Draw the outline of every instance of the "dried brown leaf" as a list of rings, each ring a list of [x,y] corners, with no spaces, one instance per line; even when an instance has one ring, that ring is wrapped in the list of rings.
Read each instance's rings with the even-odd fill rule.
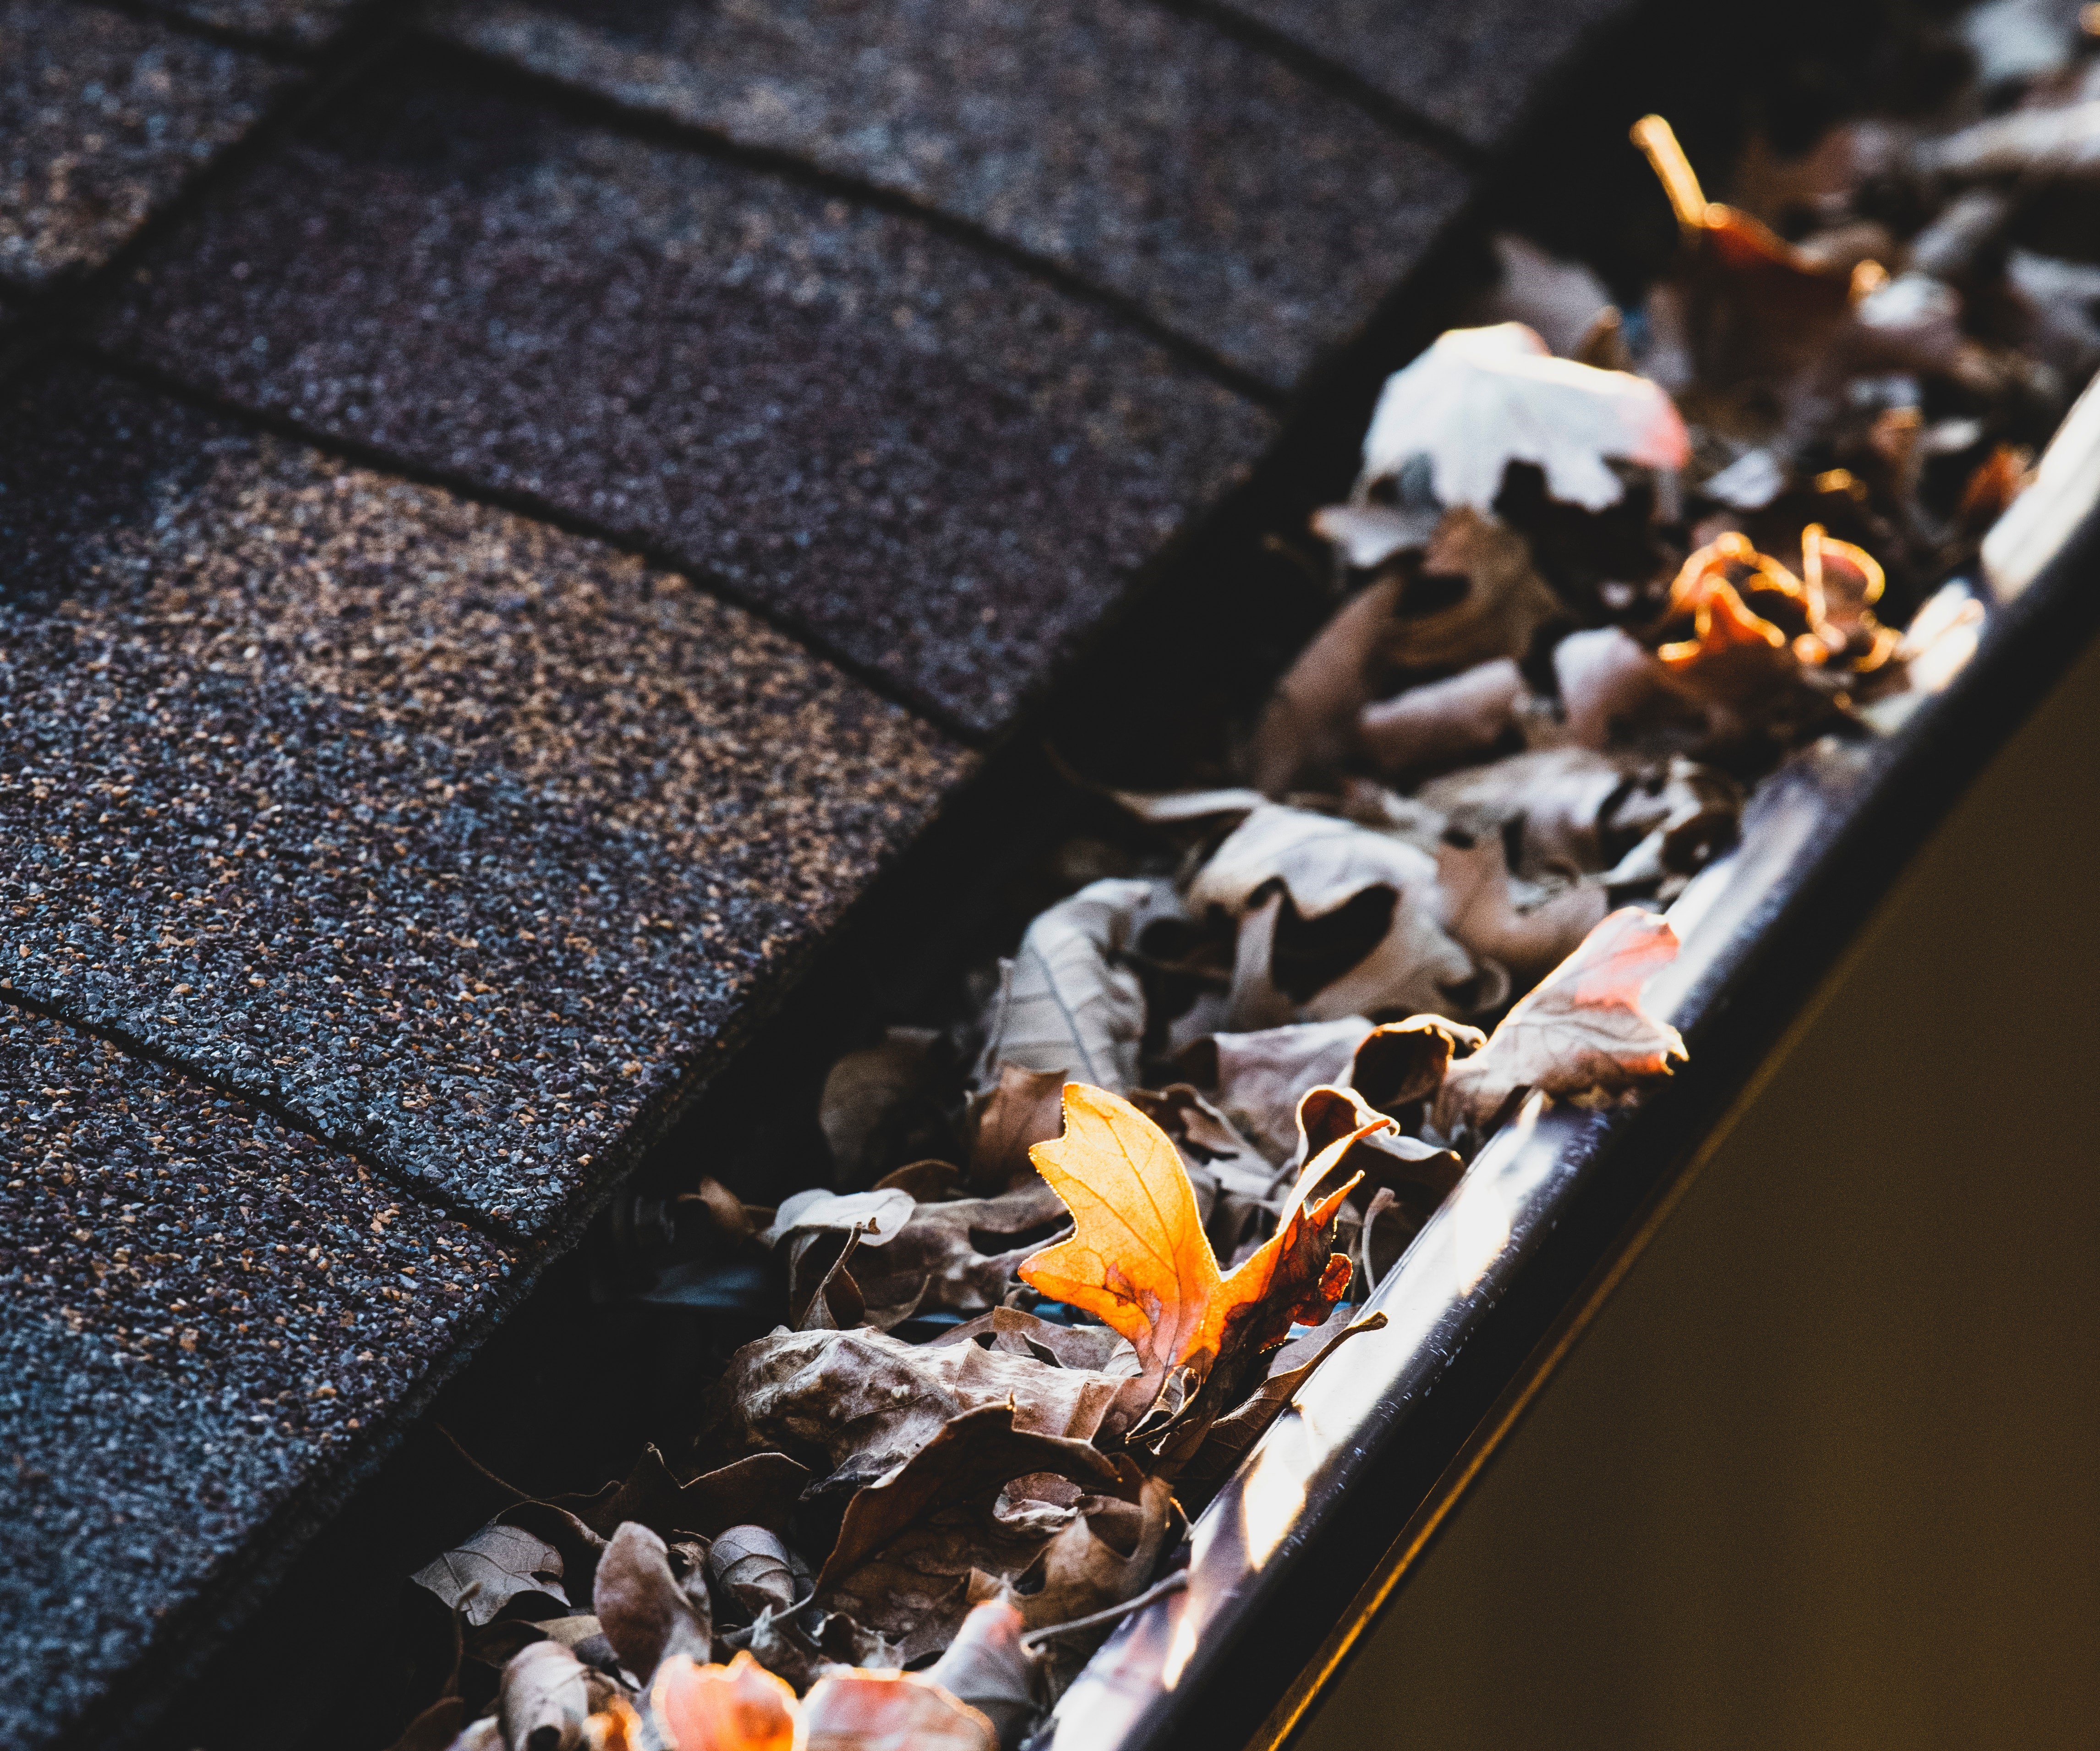
[[[490,1623],[514,1599],[537,1596],[566,1608],[571,1603],[562,1587],[563,1563],[559,1550],[521,1528],[497,1523],[485,1526],[458,1547],[445,1552],[411,1577],[448,1607],[462,1609],[467,1623],[479,1627]]]
[[[1358,748],[1358,721],[1365,707],[1388,685],[1403,580],[1391,577],[1374,580],[1345,601],[1295,659],[1265,703],[1245,755],[1248,774],[1259,791],[1274,796],[1329,779],[1352,761]]]
[[[1586,265],[1554,255],[1524,238],[1505,233],[1492,240],[1500,271],[1498,284],[1489,301],[1489,315],[1493,322],[1518,322],[1536,332],[1556,355],[1576,358],[1602,313],[1612,306],[1609,290],[1595,272]]]
[[[714,1587],[729,1596],[754,1618],[765,1610],[785,1611],[801,1594],[788,1546],[774,1531],[755,1524],[729,1528],[714,1539],[707,1555],[707,1573]]]
[[[1373,1031],[1372,1024],[1361,1016],[1349,1016],[1327,1021],[1295,1024],[1255,1032],[1216,1034],[1193,1043],[1176,1056],[1176,1065],[1199,1085],[1214,1092],[1217,1103],[1235,1125],[1255,1140],[1271,1163],[1288,1162],[1296,1140],[1296,1105],[1306,1087],[1345,1080],[1357,1049]]]
[[[1669,924],[1656,914],[1625,907],[1604,920],[1577,951],[1515,1006],[1480,1052],[1451,1067],[1436,1101],[1436,1127],[1449,1136],[1462,1124],[1478,1128],[1489,1122],[1516,1090],[1533,1087],[1556,1096],[1598,1089],[1617,1092],[1669,1073],[1686,1054],[1678,1033],[1641,1010],[1639,994],[1648,978],[1675,957],[1679,942]]]
[[[985,1350],[973,1343],[918,1347],[871,1331],[783,1333],[757,1339],[737,1352],[710,1397],[708,1435],[729,1452],[789,1449],[805,1455],[830,1472],[833,1488],[871,1482],[920,1449],[963,1411],[1012,1401],[1017,1428],[1086,1441],[1099,1429],[1121,1379],[1090,1370],[1048,1365],[1033,1358]]]
[[[625,1669],[646,1683],[664,1658],[678,1654],[703,1663],[711,1656],[711,1608],[704,1579],[695,1573],[690,1585],[682,1585],[674,1574],[665,1540],[647,1527],[631,1521],[619,1527],[599,1562],[592,1600],[603,1633]]]
[[[1004,1061],[998,1067],[998,1081],[989,1092],[973,1101],[968,1176],[974,1190],[996,1194],[1033,1175],[1027,1151],[1035,1143],[1054,1138],[1059,1127],[1064,1071],[1031,1070]]]
[[[828,1071],[819,1099],[818,1120],[836,1165],[849,1184],[869,1167],[869,1145],[927,1086],[934,1071],[934,1051],[940,1035],[933,1030],[891,1027],[879,1044],[841,1056]]]
[[[974,1606],[955,1639],[925,1676],[964,1704],[981,1712],[991,1724],[1003,1751],[1013,1751],[1043,1705],[1039,1658],[1021,1645],[1020,1637],[1026,1623],[1021,1609],[1008,1599],[987,1599]]]
[[[1013,1269],[1065,1223],[1063,1206],[1032,1171],[1026,1180],[997,1197],[920,1204],[898,1235],[877,1251],[862,1253],[854,1262],[854,1272],[868,1306],[868,1322],[886,1329],[914,1309],[977,1313],[998,1305],[1012,1286]]]
[[[1480,972],[1472,959],[1441,927],[1435,858],[1403,839],[1330,816],[1273,804],[1251,813],[1189,881],[1188,902],[1198,912],[1215,907],[1241,927],[1233,997],[1234,1031],[1394,1010],[1403,1012],[1452,1008]]]
[[[1410,613],[1404,598],[1391,654],[1408,668],[1462,669],[1498,658],[1522,658],[1539,629],[1566,615],[1565,608],[1533,567],[1530,545],[1524,536],[1494,518],[1461,502],[1445,514],[1421,556],[1420,579],[1462,581],[1463,590],[1450,604],[1427,613]]]
[[[1131,1354],[1127,1341],[1105,1327],[1095,1325],[1062,1325],[1017,1308],[1000,1307],[946,1331],[931,1341],[935,1345],[946,1345],[988,1339],[986,1347],[1067,1367],[1114,1374],[1118,1371],[1118,1352],[1127,1359]]]
[[[568,1649],[553,1641],[540,1640],[523,1649],[504,1668],[499,1691],[499,1717],[503,1739],[510,1751],[574,1751],[584,1743],[586,1721],[590,1714],[586,1669]]]
[[[1432,1014],[1383,1025],[1367,1034],[1355,1048],[1346,1078],[1323,1078],[1356,1091],[1373,1110],[1392,1117],[1404,1132],[1418,1130],[1425,1103],[1433,1100],[1453,1061],[1477,1051],[1487,1038],[1480,1030]],[[1294,1105],[1292,1122],[1295,1135],[1304,1135]]]
[[[1365,707],[1357,722],[1356,743],[1369,762],[1383,774],[1397,774],[1449,764],[1492,751],[1515,731],[1519,708],[1529,693],[1516,662],[1506,657],[1480,663],[1447,678],[1414,686]]]
[[[1301,1098],[1298,1113],[1300,1160],[1326,1159],[1325,1186],[1360,1180],[1366,1188],[1388,1187],[1407,1195],[1427,1210],[1433,1209],[1457,1183],[1464,1166],[1454,1152],[1445,1147],[1397,1132],[1391,1116],[1371,1107],[1355,1089],[1317,1086]],[[1312,1188],[1321,1189],[1322,1180],[1311,1180]]]
[[[1123,961],[1133,944],[1139,913],[1156,892],[1152,881],[1111,879],[1096,882],[1039,915],[1026,930],[990,1017],[979,1083],[990,1082],[991,1067],[1003,1063],[1034,1070],[1077,1074],[1125,1088],[1136,1081],[1138,1052],[1145,1025],[1145,1001],[1138,975]]]
[[[1474,956],[1505,966],[1525,982],[1566,958],[1610,909],[1604,887],[1593,883],[1563,886],[1519,908],[1502,836],[1487,833],[1466,844],[1448,843],[1439,850],[1439,877],[1449,904],[1447,926],[1453,936]]]
[[[1040,1586],[1018,1599],[1028,1630],[1039,1630],[1091,1615],[1132,1598],[1151,1582],[1179,1520],[1171,1484],[1162,1477],[1146,1478],[1136,1504],[1113,1502],[1088,1504],[1071,1525],[1052,1540],[1039,1560]],[[1049,1644],[1046,1656],[1052,1688],[1086,1659],[1090,1647],[1086,1638],[1060,1638]]]
[[[957,1415],[929,1442],[895,1471],[856,1493],[846,1511],[837,1540],[817,1581],[819,1597],[825,1595],[906,1530],[936,1510],[994,1494],[1011,1480],[1030,1473],[1049,1472],[1091,1486],[1099,1493],[1117,1493],[1123,1486],[1116,1467],[1088,1441],[1048,1436],[1017,1427],[1012,1405],[990,1405]]]
[[[417,1715],[410,1723],[390,1751],[449,1751],[465,1723],[465,1702],[459,1696],[451,1695],[442,1696]]]

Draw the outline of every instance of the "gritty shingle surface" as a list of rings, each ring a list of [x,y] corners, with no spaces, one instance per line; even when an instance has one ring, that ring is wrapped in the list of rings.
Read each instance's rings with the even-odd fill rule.
[[[0,609],[0,981],[295,1113],[326,1136],[520,1230],[540,1229],[615,1166],[619,1147],[736,1015],[864,886],[884,855],[915,833],[967,762],[942,737],[743,612],[589,542],[62,374],[20,393],[0,421],[0,528],[16,602]]]
[[[908,218],[865,210],[767,174],[567,123],[469,90],[413,84],[368,97],[240,178],[223,183],[103,326],[106,339],[239,400],[655,543],[979,729],[996,727],[1125,589],[1127,573],[1256,455],[1273,429],[1268,417],[1131,332],[1119,320]]]
[[[101,262],[198,169],[249,129],[297,72],[77,0],[0,0],[0,275],[23,285]]]
[[[228,31],[303,48],[323,44],[360,11],[370,10],[370,0],[151,0],[153,10]]]
[[[339,1153],[280,1127],[266,1114],[53,1021],[0,1002],[0,1102],[11,1145],[0,1169],[0,1737],[11,1745],[41,1742],[74,1718],[239,1559],[266,1520],[300,1484],[336,1470],[488,1300],[513,1259],[481,1235],[427,1211]]]
[[[1231,7],[1314,49],[1405,106],[1485,148],[1501,145],[1520,121],[1543,82],[1572,52],[1585,33],[1627,10],[1627,0],[1560,0],[1549,6],[1538,0],[1229,0]]]
[[[1465,192],[1458,171],[1255,49],[1148,0],[913,0],[845,9],[823,0],[770,4],[690,0],[608,6],[598,0],[466,0],[439,15],[439,28],[478,48],[578,85],[911,195],[1139,301],[1162,321],[1273,383],[1295,382],[1317,350],[1347,337],[1405,273]]]

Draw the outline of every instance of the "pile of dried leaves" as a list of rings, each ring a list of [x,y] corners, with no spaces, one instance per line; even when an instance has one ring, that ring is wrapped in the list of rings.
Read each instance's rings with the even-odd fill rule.
[[[761,1263],[778,1287],[779,1326],[729,1359],[682,1474],[650,1449],[627,1480],[593,1496],[520,1502],[415,1577],[453,1610],[462,1659],[403,1748],[1017,1746],[1124,1608],[1174,1577],[1187,1522],[1316,1366],[1365,1321],[1357,1311],[1521,1098],[1625,1099],[1683,1053],[1638,995],[1676,942],[1661,911],[1732,838],[1747,790],[1812,738],[1868,733],[1933,647],[1970,618],[1948,576],[2024,483],[2033,450],[2100,359],[2100,268],[2033,248],[2037,227],[2100,238],[2100,69],[2046,6],[1998,0],[1971,79],[1932,124],[1851,121],[1793,161],[1754,145],[1735,178],[1742,206],[1710,204],[1660,119],[1636,128],[1683,227],[1677,266],[1627,315],[1586,270],[1513,239],[1483,325],[1450,331],[1384,386],[1352,494],[1314,519],[1333,552],[1337,606],[1245,737],[1239,787],[1117,796],[1156,854],[1042,911],[965,1013],[887,1036],[833,1065],[823,1097],[835,1180],[757,1208],[709,1180],[690,1195],[723,1254]]]

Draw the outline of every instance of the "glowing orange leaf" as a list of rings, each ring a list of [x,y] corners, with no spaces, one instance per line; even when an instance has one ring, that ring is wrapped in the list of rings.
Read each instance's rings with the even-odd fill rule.
[[[1093,1312],[1134,1344],[1148,1376],[1187,1365],[1205,1369],[1227,1349],[1280,1342],[1293,1320],[1317,1321],[1348,1287],[1348,1263],[1317,1242],[1355,1180],[1312,1205],[1306,1201],[1358,1136],[1391,1123],[1383,1119],[1338,1142],[1308,1164],[1290,1194],[1277,1233],[1228,1276],[1221,1272],[1200,1220],[1193,1189],[1172,1142],[1132,1105],[1100,1088],[1069,1083],[1064,1091],[1064,1131],[1057,1140],[1035,1145],[1030,1158],[1074,1215],[1074,1234],[1021,1264],[1020,1275],[1043,1295]]]
[[[700,1665],[682,1656],[664,1661],[652,1690],[654,1707],[678,1751],[793,1751],[797,1741],[798,1708],[792,1687],[757,1664],[748,1652],[739,1651],[729,1665]]]

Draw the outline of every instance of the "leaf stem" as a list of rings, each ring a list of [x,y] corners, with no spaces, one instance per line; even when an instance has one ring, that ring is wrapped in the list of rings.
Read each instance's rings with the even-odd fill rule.
[[[1030,1651],[1048,1639],[1118,1621],[1125,1616],[1187,1586],[1189,1575],[1186,1568],[1178,1569],[1125,1602],[1069,1621],[1026,1632],[1019,1639],[1021,1647]]]
[[[1708,204],[1696,176],[1669,122],[1661,115],[1651,113],[1633,124],[1630,139],[1643,152],[1664,187],[1681,228],[1689,236],[1705,229]]]

